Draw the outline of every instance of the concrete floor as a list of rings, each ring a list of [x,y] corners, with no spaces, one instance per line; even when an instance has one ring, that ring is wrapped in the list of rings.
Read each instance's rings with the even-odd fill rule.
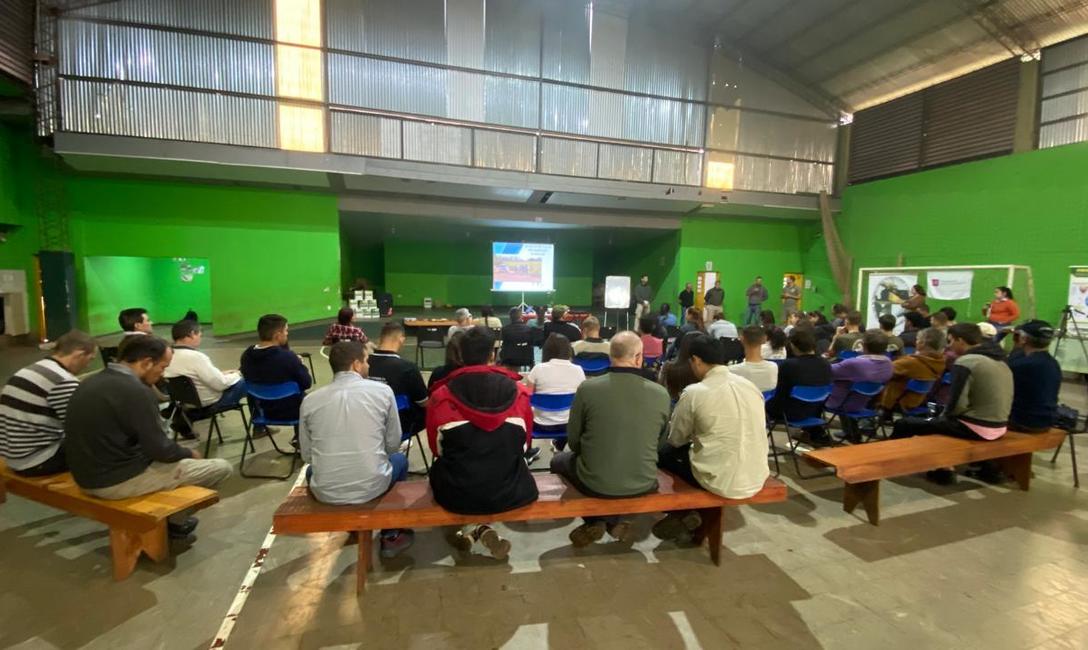
[[[962,477],[956,486],[939,487],[914,477],[884,482],[882,524],[877,528],[841,511],[841,482],[831,478],[796,480],[790,467],[782,467],[792,495],[787,503],[729,510],[721,568],[711,565],[705,549],[677,548],[650,537],[651,515],[638,519],[642,538],[630,548],[614,542],[576,553],[566,540],[574,520],[499,526],[515,546],[508,562],[456,555],[436,530],[417,531],[416,545],[401,558],[376,565],[364,600],[354,595],[355,548],[340,534],[277,538],[226,646],[236,648],[680,648],[946,648],[1088,648],[1088,497],[1073,488],[1068,452],[1053,466],[1044,453],[1035,457],[1032,491],[987,486]],[[160,566],[142,558],[135,573],[123,583],[112,582],[106,528],[11,495],[0,513],[0,648],[204,648],[210,643],[270,525],[270,517],[291,482],[248,480],[235,475],[223,485],[220,504],[202,512],[197,541]],[[238,463],[242,422],[229,414],[222,424],[226,442],[212,453]],[[209,341],[205,347],[221,367],[234,367],[247,340]],[[1068,383],[1062,400],[1083,410],[1088,404],[1084,384]],[[257,462],[261,469],[286,468],[259,440]],[[296,331],[293,348],[317,352],[315,337]],[[24,359],[5,350],[0,361],[3,378]],[[319,384],[329,382],[330,369],[314,354]],[[412,450],[413,469],[420,465],[418,451]]]

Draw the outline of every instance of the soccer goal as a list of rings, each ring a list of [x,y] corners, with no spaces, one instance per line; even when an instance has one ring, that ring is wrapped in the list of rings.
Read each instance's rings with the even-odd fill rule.
[[[994,289],[999,286],[1010,287],[1021,311],[1022,319],[1034,318],[1036,314],[1035,291],[1031,267],[1022,265],[958,265],[953,266],[868,267],[858,268],[855,308],[864,315],[867,327],[873,327],[881,314],[893,314],[901,320],[902,309],[898,306],[908,298],[911,286],[917,284],[927,289],[927,304],[932,312],[946,306],[955,308],[958,321],[977,322],[984,319],[983,308],[992,301]],[[947,284],[940,286],[941,275],[946,279],[964,281],[958,292]],[[941,299],[942,295],[964,296],[953,299]]]

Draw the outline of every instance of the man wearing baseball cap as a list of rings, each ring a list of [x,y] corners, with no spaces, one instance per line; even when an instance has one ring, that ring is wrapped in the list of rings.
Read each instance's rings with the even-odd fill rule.
[[[1048,430],[1054,423],[1062,378],[1060,365],[1049,352],[1050,345],[1055,335],[1055,330],[1047,321],[1031,320],[1014,327],[1015,350],[1009,356],[1008,364],[1012,372],[1014,384],[1014,393],[1011,413],[1009,419],[1009,428],[1020,431],[1039,432]]]

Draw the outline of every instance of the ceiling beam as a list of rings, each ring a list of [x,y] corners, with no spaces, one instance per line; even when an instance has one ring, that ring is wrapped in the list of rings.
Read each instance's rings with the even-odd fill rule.
[[[804,24],[798,29],[785,35],[777,41],[767,44],[765,49],[772,49],[781,45],[789,41],[801,38],[840,15],[849,11],[867,0],[849,0],[832,11],[820,15],[818,19]],[[842,42],[869,28],[869,23],[864,28],[855,31],[841,38],[837,39],[837,42]]]
[[[964,13],[997,42],[1015,56],[1032,55],[1041,49],[1038,40],[1026,25],[1016,20],[1004,7],[999,0],[959,0],[959,5]]]
[[[839,99],[812,85],[803,79],[776,66],[760,58],[756,53],[752,52],[741,46],[727,45],[722,42],[722,37],[718,36],[715,40],[714,47],[722,54],[742,61],[745,66],[797,95],[836,118],[843,113],[851,112],[851,108]]]

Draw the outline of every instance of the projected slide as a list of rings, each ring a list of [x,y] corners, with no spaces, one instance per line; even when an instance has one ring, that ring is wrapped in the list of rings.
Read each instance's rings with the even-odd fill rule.
[[[492,291],[515,292],[547,292],[553,290],[554,246],[550,244],[494,242],[492,263],[493,273]]]

